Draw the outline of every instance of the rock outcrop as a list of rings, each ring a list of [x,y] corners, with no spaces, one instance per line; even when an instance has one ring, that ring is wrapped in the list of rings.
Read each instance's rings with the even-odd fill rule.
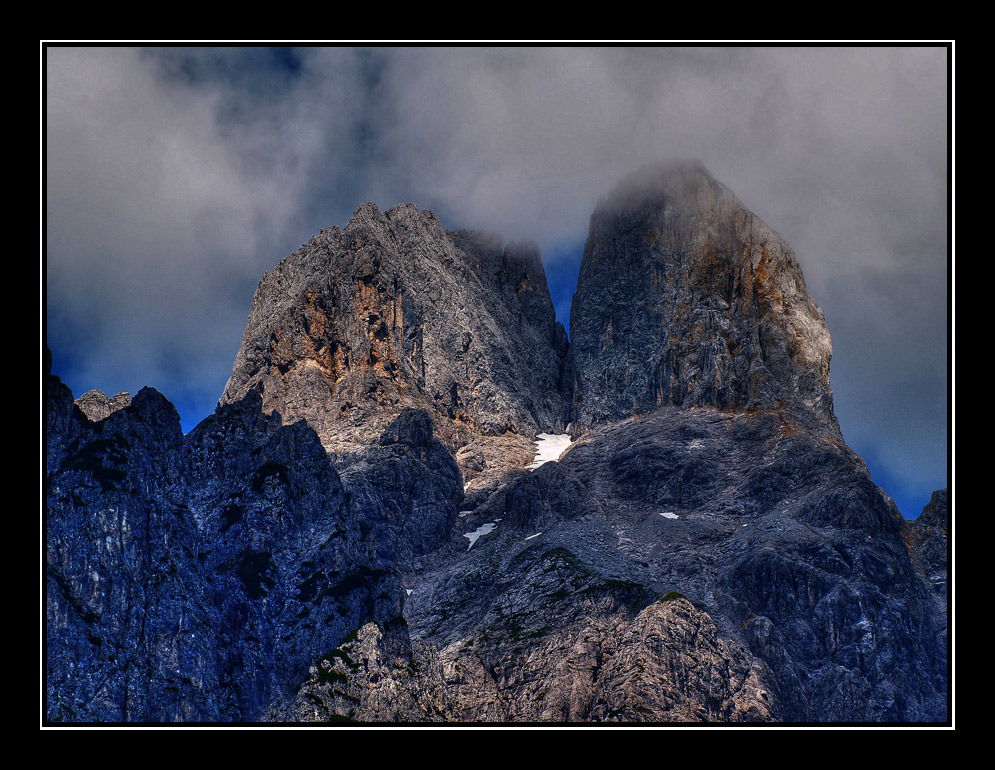
[[[177,469],[174,454],[182,438],[177,411],[157,392],[143,388],[128,407],[93,425],[74,405],[68,389],[52,377],[48,384],[49,425],[63,427],[49,432],[50,458],[59,458],[48,466],[46,524],[47,696],[45,718],[55,721],[193,721],[219,719],[222,713],[216,699],[216,667],[200,663],[215,652],[205,636],[212,619],[204,593],[208,585],[198,558],[199,535],[190,511],[171,502],[167,489]]]
[[[80,409],[93,423],[104,419],[114,412],[131,404],[130,394],[121,392],[110,398],[100,390],[90,390],[75,400],[76,404]]]
[[[720,638],[708,616],[683,597],[673,596],[648,605],[634,616],[593,606],[592,615],[569,626],[549,629],[526,655],[520,652],[497,666],[481,656],[488,646],[484,638],[439,652],[432,646],[417,642],[407,655],[390,654],[388,635],[375,623],[362,627],[354,637],[320,661],[302,687],[289,718],[307,722],[354,721],[447,722],[550,722],[573,721],[616,722],[773,722],[765,665],[741,646]]]
[[[156,390],[142,389],[128,406],[93,424],[75,405],[67,388],[54,377],[47,377],[48,457],[46,527],[46,719],[55,722],[123,721],[168,722],[252,721],[262,718],[266,710],[292,697],[316,657],[368,621],[388,622],[400,615],[403,594],[395,571],[377,568],[373,539],[348,504],[344,489],[315,433],[303,423],[283,427],[278,415],[264,415],[258,394],[221,408],[184,437],[176,410]]]
[[[902,535],[908,545],[913,563],[924,582],[930,589],[929,594],[934,606],[934,614],[936,622],[935,647],[937,682],[938,689],[946,689],[946,671],[942,664],[948,659],[949,569],[949,541],[950,509],[949,490],[936,490],[918,517],[910,522],[903,522]]]
[[[327,228],[263,277],[257,289],[241,347],[221,402],[240,400],[251,389],[260,391],[266,412],[278,410],[286,422],[307,419],[333,457],[346,464],[364,453],[403,408],[424,409],[432,415],[437,436],[453,451],[480,458],[482,464],[500,462],[502,451],[492,451],[481,436],[521,435],[526,446],[539,431],[564,428],[569,407],[560,389],[567,348],[566,332],[556,319],[538,252],[531,245],[503,244],[498,236],[463,231],[446,233],[433,213],[402,204],[383,213],[370,203],[360,206],[344,229]]]
[[[917,568],[926,576],[937,595],[945,600],[948,577],[948,540],[949,518],[949,497],[948,490],[936,490],[917,518],[903,524],[903,533]]]
[[[774,409],[835,424],[828,373],[832,344],[820,309],[809,295],[793,252],[781,238],[748,210],[697,161],[649,166],[625,180],[600,203],[592,216],[571,313],[570,361],[574,379],[572,419],[575,429],[654,410],[662,406],[707,406],[740,411]]]

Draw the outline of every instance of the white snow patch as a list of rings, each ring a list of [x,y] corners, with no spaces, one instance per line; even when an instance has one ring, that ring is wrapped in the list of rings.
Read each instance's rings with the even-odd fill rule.
[[[696,450],[704,448],[704,441],[701,439],[693,439],[688,445],[688,449],[692,450]]]
[[[471,510],[464,510],[459,512],[458,516],[461,517],[465,517],[473,513],[475,511]]]
[[[496,528],[497,524],[495,521],[491,523],[486,523],[473,532],[464,534],[464,537],[468,538],[470,542],[467,550],[470,550],[478,538],[488,534]]]
[[[541,535],[542,533],[543,532],[539,532],[525,538],[526,541],[537,537]]]
[[[471,482],[468,482],[464,484],[464,492],[465,494],[469,487]]]
[[[673,519],[678,519],[679,517],[680,516],[672,512],[661,512],[660,515],[666,518]]]
[[[543,433],[538,435],[536,439],[537,451],[534,462],[527,466],[532,471],[549,461],[558,461],[561,456],[572,443],[569,434],[549,434]]]
[[[405,589],[407,595],[411,595],[411,594],[413,591],[413,589],[412,589],[408,588],[410,589]]]

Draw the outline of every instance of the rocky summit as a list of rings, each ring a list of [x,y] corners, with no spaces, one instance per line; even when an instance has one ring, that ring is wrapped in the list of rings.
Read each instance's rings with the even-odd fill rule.
[[[594,211],[571,311],[571,340],[555,318],[539,250],[486,233],[444,230],[434,214],[405,204],[385,211],[364,203],[345,226],[325,229],[261,278],[231,376],[214,414],[184,436],[172,405],[157,391],[75,398],[46,365],[46,656],[44,720],[58,722],[670,723],[674,722],[947,723],[949,493],[939,490],[918,519],[907,522],[843,438],[831,407],[829,334],[791,248],[696,161],[650,165],[619,184]]]
[[[368,202],[359,207],[344,229],[327,228],[264,276],[257,288],[242,344],[221,401],[232,404],[253,390],[260,392],[266,412],[278,411],[285,421],[307,420],[336,462],[347,466],[362,456],[404,408],[423,409],[431,416],[439,438],[458,457],[466,475],[519,467],[535,435],[547,427],[561,433],[569,420],[569,399],[561,387],[567,352],[567,334],[555,315],[538,250],[530,244],[503,244],[499,236],[473,232],[445,232],[434,213],[403,204],[382,213]]]
[[[573,417],[578,426],[589,426],[670,405],[758,411],[769,410],[833,422],[829,372],[831,342],[820,307],[809,297],[796,257],[782,238],[746,209],[728,189],[712,177],[699,162],[646,167],[625,180],[602,201],[593,214],[571,312],[571,358],[573,375]]]

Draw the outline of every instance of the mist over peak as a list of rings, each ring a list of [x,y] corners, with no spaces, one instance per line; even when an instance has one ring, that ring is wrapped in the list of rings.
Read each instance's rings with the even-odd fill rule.
[[[947,49],[942,46],[712,47],[139,48],[53,45],[45,48],[46,196],[46,328],[59,373],[78,391],[133,392],[150,383],[177,400],[189,428],[213,409],[241,335],[259,274],[323,228],[345,224],[361,201],[374,201],[382,212],[405,200],[436,213],[444,228],[496,232],[508,241],[534,241],[540,250],[558,311],[568,306],[591,213],[613,184],[655,158],[696,157],[758,216],[791,243],[836,344],[833,372],[836,410],[849,441],[875,445],[888,468],[923,497],[945,483],[946,400],[947,130]],[[918,448],[914,468],[905,461],[911,440]]]

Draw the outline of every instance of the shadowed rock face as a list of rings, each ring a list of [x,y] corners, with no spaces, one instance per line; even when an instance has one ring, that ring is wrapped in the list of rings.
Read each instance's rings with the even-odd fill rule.
[[[377,568],[372,539],[349,505],[343,487],[315,433],[303,423],[283,427],[278,415],[263,415],[258,394],[222,407],[184,437],[176,409],[153,389],[143,388],[128,406],[95,423],[85,417],[62,382],[51,376],[45,378],[48,447],[46,527],[46,718],[52,721],[250,721],[263,718],[265,710],[291,696],[316,658],[362,624],[399,617],[403,593],[395,572]]]
[[[497,525],[468,552],[454,556],[418,580],[404,610],[413,640],[431,645],[444,660],[475,661],[473,699],[519,718],[602,720],[735,719],[801,721],[931,721],[945,718],[945,650],[942,620],[902,538],[901,523],[857,455],[824,433],[798,429],[770,413],[751,414],[668,407],[647,415],[591,429],[559,459],[512,483],[498,506],[488,501],[466,518],[464,532],[494,521]],[[695,610],[663,618],[648,608],[675,593],[687,598]],[[680,692],[663,695],[675,680],[684,684]],[[700,679],[711,680],[719,689],[700,688]]]
[[[930,581],[938,594],[945,597],[947,578],[947,542],[949,522],[949,496],[947,490],[938,490],[933,493],[929,502],[918,517],[910,522],[905,522],[902,531],[916,564],[930,577]]]
[[[808,294],[792,249],[744,206],[698,162],[648,166],[621,183],[594,211],[571,311],[571,364],[574,380],[572,420],[577,429],[666,406],[712,406],[722,409],[776,409],[835,425],[829,379],[831,344],[820,309]]]
[[[935,490],[929,502],[915,520],[903,522],[902,535],[908,545],[914,565],[929,587],[931,597],[936,609],[936,646],[941,651],[936,657],[942,660],[947,658],[948,604],[949,578],[948,573],[948,531],[950,523],[950,509],[949,490]]]
[[[396,569],[408,583],[414,582],[414,574],[422,569],[422,558],[445,545],[451,534],[463,496],[462,477],[454,458],[433,435],[433,422],[425,410],[405,409],[381,436],[378,446],[368,451],[363,460],[353,464],[343,474],[343,481],[348,486],[353,503],[365,523],[373,532],[378,563],[382,567]]]

